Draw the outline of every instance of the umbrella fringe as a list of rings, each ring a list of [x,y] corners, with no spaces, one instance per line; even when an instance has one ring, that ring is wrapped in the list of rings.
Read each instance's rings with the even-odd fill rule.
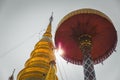
[[[114,45],[113,44],[111,51],[110,49],[106,51],[106,53],[102,56],[100,58],[93,60],[94,65],[104,61],[106,59],[115,51],[116,53],[115,47],[116,49],[117,42],[117,38],[116,41]],[[62,56],[65,60],[74,64],[80,65],[84,65],[83,64],[81,60],[76,60],[78,61],[70,59],[64,56]]]

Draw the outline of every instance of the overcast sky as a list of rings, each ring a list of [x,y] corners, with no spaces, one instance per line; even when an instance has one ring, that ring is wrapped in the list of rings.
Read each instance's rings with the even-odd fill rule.
[[[120,80],[120,48],[119,50],[120,44],[119,40],[120,34],[120,1],[118,0],[0,0],[0,80],[7,80],[8,78],[11,74],[14,68],[16,69],[15,74],[15,80],[16,80],[16,77],[20,70],[24,68],[24,64],[28,58],[29,58],[30,54],[34,48],[34,45],[38,42],[45,30],[49,22],[49,18],[52,12],[54,12],[54,18],[52,27],[53,29],[52,34],[53,32],[53,38],[54,40],[54,35],[58,24],[61,19],[66,15],[72,11],[79,9],[86,8],[91,8],[96,9],[106,14],[112,21],[117,31],[118,37],[118,41],[116,49],[116,52],[113,52],[113,53],[109,58],[104,61],[104,65],[100,64],[95,65],[95,69],[96,75],[97,80]],[[66,64],[68,63],[60,57],[59,54],[56,54],[58,70],[57,74],[59,79],[60,80],[84,80],[83,71],[83,67],[79,65],[74,65],[70,63]]]

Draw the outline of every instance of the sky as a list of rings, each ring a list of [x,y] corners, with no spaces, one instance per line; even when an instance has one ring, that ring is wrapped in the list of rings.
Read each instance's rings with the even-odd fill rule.
[[[34,48],[34,45],[39,41],[46,29],[49,22],[49,17],[50,17],[52,12],[53,12],[53,16],[54,18],[52,26],[52,31],[53,39],[54,41],[54,37],[57,26],[62,18],[66,15],[72,11],[79,9],[85,8],[89,8],[96,9],[106,14],[112,21],[117,31],[118,39],[116,50],[116,52],[112,52],[114,53],[102,63],[104,64],[98,64],[94,66],[97,80],[120,80],[120,75],[119,77],[120,71],[120,53],[119,55],[120,49],[119,50],[120,44],[119,40],[120,34],[120,1],[118,0],[0,0],[0,80],[8,80],[8,77],[11,75],[14,68],[16,69],[14,76],[14,80],[16,80],[17,75],[19,71],[23,69],[26,61],[30,56],[30,54]],[[57,67],[57,73],[59,80],[84,80],[83,69],[84,68],[80,65],[74,65],[70,63],[66,64],[68,63],[62,58],[61,58],[59,54],[55,53],[56,57]]]

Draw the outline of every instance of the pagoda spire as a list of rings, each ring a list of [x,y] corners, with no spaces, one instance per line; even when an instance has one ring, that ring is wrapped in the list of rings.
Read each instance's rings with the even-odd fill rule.
[[[52,37],[51,32],[51,27],[53,19],[53,11],[52,14],[49,20],[50,21],[48,25],[47,29],[43,36],[45,36]]]
[[[50,16],[50,21],[46,30],[44,34],[43,35],[42,39],[39,41],[38,42],[35,46],[33,51],[31,53],[30,58],[26,61],[25,66],[25,68],[20,71],[17,77],[17,80],[58,80],[56,74],[56,68],[55,59],[56,61],[55,57],[53,48],[54,48],[52,40],[51,28],[51,24],[53,20],[53,13],[51,17]]]

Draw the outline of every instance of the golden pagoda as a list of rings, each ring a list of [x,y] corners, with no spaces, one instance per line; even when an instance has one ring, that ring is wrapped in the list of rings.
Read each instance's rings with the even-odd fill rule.
[[[43,35],[42,39],[35,45],[34,49],[31,53],[30,58],[27,60],[25,64],[25,68],[20,71],[17,77],[17,80],[58,80],[58,79],[56,75],[56,66],[55,62],[54,47],[52,41],[51,27],[51,23],[52,23],[53,18],[51,15],[50,20],[50,22],[45,33]]]

